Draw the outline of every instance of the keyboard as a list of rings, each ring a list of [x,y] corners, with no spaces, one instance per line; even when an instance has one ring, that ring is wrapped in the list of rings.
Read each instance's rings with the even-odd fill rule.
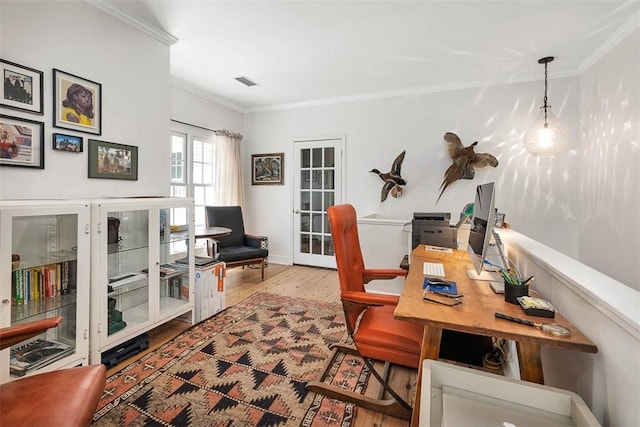
[[[451,248],[440,247],[438,246],[424,245],[426,251],[437,252],[442,253],[453,254],[453,249]]]
[[[444,265],[441,263],[423,262],[423,275],[427,276],[436,277],[440,277],[444,278],[445,276]]]

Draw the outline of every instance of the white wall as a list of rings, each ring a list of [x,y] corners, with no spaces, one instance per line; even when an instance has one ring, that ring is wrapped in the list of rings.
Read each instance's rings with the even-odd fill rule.
[[[169,195],[169,146],[168,142],[170,102],[169,79],[169,47],[83,1],[2,1],[0,17],[1,58],[44,72],[44,116],[1,108],[1,114],[45,122],[45,169],[0,167],[0,199],[66,198],[112,196]],[[102,84],[102,136],[52,128],[53,104],[52,68],[67,72]],[[139,147],[139,173],[137,181],[88,179],[88,142],[89,138]],[[53,132],[84,136],[84,153],[72,153],[52,150],[52,136]]]
[[[243,133],[244,119],[244,115],[241,113],[215,103],[189,90],[173,85],[171,87],[171,119],[213,130],[218,130],[225,129],[235,133]]]
[[[638,217],[640,210],[640,119],[640,30],[636,29],[604,57],[581,76],[580,87],[582,157],[581,166],[581,209],[583,213],[580,224],[579,260],[620,281],[640,290],[640,221]],[[613,256],[603,256],[603,254],[616,254]]]
[[[579,139],[578,78],[551,80],[549,96],[555,112],[570,126],[573,150],[555,158],[536,158],[525,152],[521,137],[539,112],[543,94],[543,82],[521,83],[313,107],[248,114],[245,123],[245,164],[249,164],[250,153],[285,151],[285,186],[246,186],[247,205],[253,210],[269,213],[259,217],[259,231],[270,238],[270,253],[292,260],[291,230],[292,226],[293,138],[323,135],[346,135],[346,188],[344,202],[353,203],[360,217],[375,213],[383,217],[410,219],[413,211],[434,212],[451,212],[454,222],[465,204],[474,200],[476,185],[490,181],[497,182],[496,205],[514,228],[573,257],[578,255],[580,205],[579,196],[580,181],[576,149]],[[490,152],[500,160],[498,168],[477,169],[475,179],[458,181],[450,187],[436,204],[444,172],[451,163],[442,138],[446,131],[455,131],[467,145],[478,139],[477,152]],[[368,171],[375,167],[384,171],[389,170],[396,156],[405,148],[407,152],[401,172],[408,181],[403,197],[380,202],[381,180]],[[407,250],[397,253],[389,253],[389,259],[397,259],[398,264]],[[246,182],[251,182],[246,171]]]

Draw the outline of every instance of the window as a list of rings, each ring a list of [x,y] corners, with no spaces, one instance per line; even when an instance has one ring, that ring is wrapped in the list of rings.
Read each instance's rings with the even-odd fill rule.
[[[205,225],[205,206],[214,204],[215,186],[215,163],[216,159],[215,142],[215,133],[180,124],[175,126],[175,130],[171,134],[171,197],[190,197],[194,199],[195,205],[195,225]],[[187,223],[179,221],[182,218],[171,218],[177,221],[171,223]],[[180,215],[177,212],[171,215]]]

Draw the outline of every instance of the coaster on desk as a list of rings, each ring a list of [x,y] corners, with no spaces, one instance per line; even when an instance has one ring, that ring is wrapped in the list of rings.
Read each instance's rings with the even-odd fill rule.
[[[423,290],[428,286],[431,291],[434,291],[454,295],[458,294],[456,282],[452,281],[444,281],[440,279],[425,277],[423,283]],[[442,282],[446,282],[446,285],[442,283]]]

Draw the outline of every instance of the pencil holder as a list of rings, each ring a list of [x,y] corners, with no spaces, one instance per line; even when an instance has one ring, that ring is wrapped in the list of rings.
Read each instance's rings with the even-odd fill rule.
[[[529,296],[529,285],[514,285],[509,283],[505,281],[504,284],[504,295],[505,301],[512,304],[519,305],[517,298],[523,296]]]

